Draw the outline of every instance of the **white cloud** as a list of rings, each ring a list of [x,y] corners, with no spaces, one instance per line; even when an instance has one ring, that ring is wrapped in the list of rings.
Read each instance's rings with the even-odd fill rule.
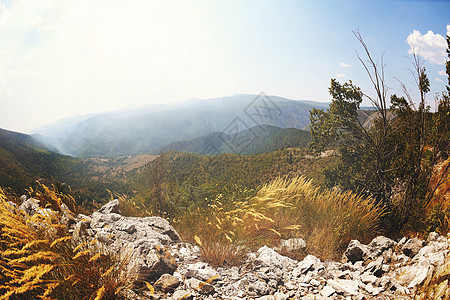
[[[443,76],[447,75],[446,74],[446,71],[444,70],[440,70],[439,72],[438,70],[438,75]]]
[[[445,63],[446,59],[446,51],[447,45],[445,37],[439,34],[435,34],[431,31],[429,31],[425,34],[422,35],[419,31],[415,30],[407,37],[406,41],[410,46],[409,53],[411,54],[415,53],[423,57],[423,58],[431,63],[440,65]],[[449,25],[447,25],[447,31],[449,31]]]
[[[350,68],[352,66],[350,64],[346,64],[346,63],[341,62],[339,63],[340,67],[346,68]]]
[[[437,77],[435,77],[435,80],[439,82],[443,82],[443,80],[441,78]]]
[[[336,75],[335,73],[336,77],[341,78],[346,77],[346,74],[342,73],[337,73]]]

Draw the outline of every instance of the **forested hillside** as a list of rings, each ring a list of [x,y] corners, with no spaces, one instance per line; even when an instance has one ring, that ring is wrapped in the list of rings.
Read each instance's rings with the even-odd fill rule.
[[[244,155],[264,153],[291,147],[307,147],[311,139],[309,132],[293,128],[280,128],[273,126],[265,125],[259,125],[232,135],[225,132],[216,132],[187,141],[177,141],[166,146],[161,149],[162,153],[172,150],[197,154],[214,155],[225,153],[234,153]]]

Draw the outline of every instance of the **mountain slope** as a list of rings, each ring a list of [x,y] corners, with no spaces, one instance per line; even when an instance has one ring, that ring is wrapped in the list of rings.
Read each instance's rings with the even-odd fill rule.
[[[165,152],[173,150],[190,153],[212,155],[227,153],[233,153],[245,155],[269,152],[290,147],[305,147],[310,142],[311,137],[309,132],[293,128],[279,128],[274,126],[264,125],[256,126],[235,134],[227,134],[224,132],[216,132],[187,141],[178,141],[161,148],[161,152]]]
[[[35,180],[42,178],[53,180],[57,179],[61,181],[71,178],[71,174],[78,172],[84,168],[86,164],[82,160],[62,155],[52,151],[47,146],[28,135],[2,129],[0,129],[0,186],[9,187],[17,191],[21,191],[33,184]]]
[[[53,141],[53,145],[64,153],[84,157],[98,157],[141,154],[142,153],[157,153],[160,148],[173,142],[181,140],[188,140],[216,132],[223,132],[231,134],[246,130],[257,125],[270,125],[282,128],[294,128],[301,129],[309,123],[309,110],[315,107],[324,108],[329,104],[307,101],[299,101],[273,96],[269,96],[263,95],[241,95],[203,100],[193,99],[173,104],[157,105],[135,109],[131,109],[108,113],[98,114],[81,121],[76,124],[70,123],[69,129],[50,137],[47,141]],[[47,125],[45,132],[57,132]],[[37,133],[45,133],[37,130]]]

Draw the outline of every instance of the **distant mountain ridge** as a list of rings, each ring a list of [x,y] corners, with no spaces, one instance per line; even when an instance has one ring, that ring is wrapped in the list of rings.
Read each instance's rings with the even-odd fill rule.
[[[46,126],[45,130],[35,130],[42,135],[53,131],[54,136],[46,136],[44,140],[63,153],[83,157],[97,157],[131,155],[146,153],[158,153],[161,148],[176,141],[193,139],[216,132],[224,132],[228,135],[248,130],[252,127],[260,125],[268,125],[283,128],[303,129],[309,124],[309,111],[313,108],[328,108],[328,103],[295,100],[274,96],[262,95],[238,95],[204,100],[192,99],[183,102],[155,105],[145,107],[98,114],[79,120],[71,118],[69,126],[62,121]],[[59,127],[58,131],[51,127]]]

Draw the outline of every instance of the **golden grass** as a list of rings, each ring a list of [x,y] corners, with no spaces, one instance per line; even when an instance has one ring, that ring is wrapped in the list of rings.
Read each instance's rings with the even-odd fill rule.
[[[263,245],[274,246],[283,238],[301,237],[306,240],[307,252],[325,259],[334,258],[340,255],[351,239],[358,239],[366,243],[378,233],[380,217],[384,214],[384,209],[378,205],[370,198],[365,198],[352,192],[322,191],[303,177],[296,177],[291,179],[277,179],[261,188],[255,197],[245,198],[233,197],[229,199],[222,195],[218,196],[208,208],[200,209],[182,216],[174,223],[177,229],[184,238],[200,245],[204,258],[214,265],[231,265],[239,263],[247,250],[254,250]]]
[[[340,255],[351,239],[357,239],[363,242],[369,241],[378,232],[380,217],[384,214],[384,210],[380,205],[376,205],[373,199],[356,194],[350,191],[342,192],[335,190],[322,191],[310,181],[301,176],[290,179],[278,179],[262,187],[253,201],[258,202],[266,215],[275,220],[274,229],[281,233],[284,238],[301,237],[305,239],[308,252],[324,259],[333,258]]]
[[[44,214],[37,214],[29,216],[10,205],[4,192],[0,189],[0,243],[0,299],[124,299],[123,291],[132,284],[132,273],[128,267],[130,255],[109,253],[98,242],[73,239],[69,233],[66,225],[61,224],[61,215],[53,211],[48,211]],[[53,207],[61,207],[63,199],[53,190],[41,185],[40,196],[44,199]]]

